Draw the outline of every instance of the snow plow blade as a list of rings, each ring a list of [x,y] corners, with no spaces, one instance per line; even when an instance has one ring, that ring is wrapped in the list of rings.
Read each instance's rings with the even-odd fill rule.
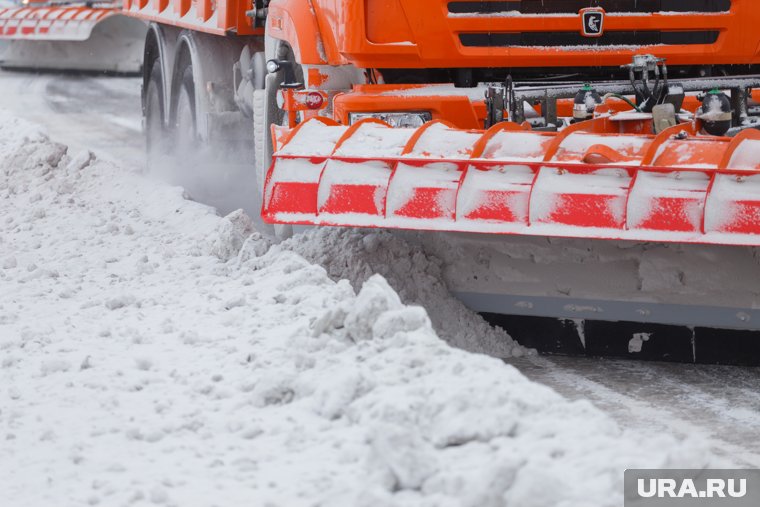
[[[502,234],[733,245],[760,245],[760,132],[749,129],[732,138],[701,135],[699,123],[680,124],[653,135],[649,119],[623,114],[578,123],[558,132],[535,132],[513,123],[501,123],[486,131],[463,131],[441,122],[431,122],[418,129],[394,129],[379,120],[363,120],[348,128],[318,117],[276,137],[274,160],[267,174],[262,215],[270,223],[391,228]]]
[[[7,68],[53,70],[69,70],[89,72],[138,73],[142,67],[143,47],[147,26],[144,22],[122,15],[117,6],[90,7],[71,4],[41,4],[33,3],[29,6],[0,9],[0,41],[4,47],[0,56],[0,67]]]

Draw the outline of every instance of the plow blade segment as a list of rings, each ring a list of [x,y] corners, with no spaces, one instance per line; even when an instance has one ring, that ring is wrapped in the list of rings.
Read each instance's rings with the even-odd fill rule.
[[[412,222],[419,221],[422,227],[429,221],[434,221],[440,224],[455,221],[457,190],[464,172],[460,164],[444,162],[424,163],[410,163],[398,162],[389,186],[386,202],[386,216],[391,220],[395,219],[400,224],[407,222],[411,226]]]
[[[500,223],[507,228],[511,224],[518,226],[529,226],[528,220],[530,195],[535,174],[534,169],[528,166],[508,166],[504,165],[486,169],[480,169],[470,166],[460,188],[457,200],[458,220],[463,222],[469,222],[474,226],[478,223]]]
[[[699,172],[678,171],[667,173],[640,171],[630,195],[628,210],[628,228],[657,231],[671,231],[699,233],[702,227],[702,218],[704,211],[704,206],[710,181],[709,175]]]
[[[343,159],[331,159],[326,162],[319,187],[318,213],[323,219],[335,214],[337,223],[341,223],[341,216],[354,215],[356,220],[365,222],[369,225],[385,215],[388,188],[393,171],[393,164],[381,160],[363,161],[368,153],[383,155],[400,156],[408,143],[413,131],[409,130],[393,130],[384,123],[371,121],[365,121],[358,123],[343,134],[333,151],[334,155]]]
[[[59,6],[0,9],[0,40],[3,44],[0,54],[0,67],[9,68],[91,71],[98,72],[136,73],[141,70],[143,45],[147,27],[144,22],[121,14],[117,7]]]
[[[705,231],[717,233],[756,235],[760,234],[760,132],[752,129],[741,133],[733,140],[719,166],[742,170],[733,174],[716,174],[706,202],[704,227]]]
[[[532,132],[506,122],[486,131],[462,131],[440,122],[431,122],[418,129],[394,129],[376,120],[364,120],[347,128],[326,120],[311,119],[282,136],[267,176],[262,214],[271,223],[394,228],[482,233],[760,246],[760,132],[745,132],[733,139],[681,134],[601,134],[577,129],[559,133]]]
[[[709,232],[733,234],[760,235],[760,175],[739,176],[735,175],[717,175],[715,179],[706,203],[704,228]]]
[[[384,216],[387,190],[392,171],[388,164],[378,161],[373,161],[354,163],[332,160],[326,164],[319,188],[318,201],[318,214],[324,218],[335,215],[337,223],[341,221],[340,216],[355,215],[358,221],[360,216],[380,218]]]
[[[631,178],[626,171],[618,169],[602,169],[587,173],[569,173],[560,168],[542,167],[533,186],[530,205],[531,224],[559,225],[607,229],[623,229],[625,225],[625,212],[627,195]]]
[[[274,220],[274,214],[280,219],[288,217],[289,223],[311,223],[317,214],[317,207],[319,184],[327,158],[334,150],[346,128],[328,125],[318,120],[314,120],[302,124],[281,139],[283,146],[268,173],[265,186],[264,207],[263,217]]]

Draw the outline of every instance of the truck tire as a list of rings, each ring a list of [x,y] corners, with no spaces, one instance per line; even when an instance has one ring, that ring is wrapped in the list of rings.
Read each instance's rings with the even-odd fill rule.
[[[195,99],[195,91],[192,66],[188,64],[185,68],[182,74],[177,93],[174,128],[175,148],[175,152],[180,156],[184,156],[193,152],[198,146],[197,142],[198,140],[196,122]]]
[[[164,102],[161,71],[159,63],[157,60],[152,67],[145,91],[144,105],[145,109],[144,114],[145,121],[144,125],[147,159],[147,172],[153,172],[168,157],[168,147],[166,141],[166,132],[164,118]]]
[[[270,142],[266,97],[267,93],[266,89],[254,89],[252,102],[254,133],[254,166],[253,170],[255,179],[253,197],[253,210],[261,210],[262,206],[266,173],[269,168],[265,161],[271,160],[271,148],[267,149],[267,142]],[[257,230],[268,237],[276,237],[275,229],[273,225],[264,222],[259,212],[252,215]]]
[[[263,196],[266,175],[271,163],[272,151],[271,125],[285,125],[285,114],[277,104],[277,93],[284,80],[284,72],[272,73],[265,72],[264,79],[254,81],[264,88],[254,90],[253,99],[254,145],[254,159],[257,191],[259,202]],[[266,35],[266,49],[264,53],[254,55],[253,67],[265,67],[267,58],[271,57],[296,62],[295,69],[296,79],[303,81],[303,70],[301,66],[296,60],[294,51],[287,44]],[[266,233],[278,240],[283,240],[292,236],[294,231],[291,225],[266,225]],[[259,219],[256,226],[264,227],[263,221]]]

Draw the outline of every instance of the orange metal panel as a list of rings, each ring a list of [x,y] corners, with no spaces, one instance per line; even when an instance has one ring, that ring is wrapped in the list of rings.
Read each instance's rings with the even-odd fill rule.
[[[395,43],[411,41],[413,36],[411,29],[407,21],[401,4],[401,0],[366,0],[366,12],[365,19],[368,41],[375,44]],[[389,23],[387,19],[393,19],[394,23]]]
[[[511,15],[490,14],[449,14],[447,0],[312,0],[324,43],[325,53],[332,64],[348,61],[364,68],[487,67],[615,66],[627,63],[634,53],[648,52],[667,58],[670,65],[759,63],[760,33],[754,29],[760,21],[760,11],[753,0],[733,0],[731,11],[719,13],[607,13],[604,24],[606,33],[654,31],[675,32],[707,30],[720,33],[715,44],[662,44],[639,46],[594,46],[594,39],[588,38],[589,45],[560,47],[542,45],[477,47],[463,45],[459,38],[462,33],[486,34],[531,33],[538,32],[580,34],[582,25],[580,13]],[[273,5],[285,4],[293,0],[274,0]]]
[[[246,14],[251,5],[250,0],[123,0],[123,10],[125,14],[145,20],[213,34],[224,35],[232,33],[239,35],[263,35],[264,28],[254,28],[252,21]]]
[[[334,118],[344,124],[348,124],[349,113],[356,112],[430,111],[434,120],[449,121],[461,128],[468,129],[482,128],[486,115],[485,101],[471,101],[467,96],[419,95],[403,95],[404,90],[418,88],[414,85],[362,85],[354,87],[353,92],[337,95],[333,101]]]
[[[269,4],[269,12],[267,21],[270,35],[275,38],[287,41],[293,48],[297,58],[301,62],[307,64],[324,64],[328,62],[335,65],[345,63],[337,51],[335,41],[333,37],[333,30],[341,30],[338,26],[331,27],[318,23],[315,10],[312,8],[312,0],[275,0]],[[323,36],[328,38],[323,40]]]

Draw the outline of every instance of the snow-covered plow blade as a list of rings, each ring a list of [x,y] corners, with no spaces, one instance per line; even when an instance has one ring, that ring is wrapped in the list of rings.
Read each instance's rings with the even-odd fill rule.
[[[0,39],[3,48],[0,57],[0,67],[11,68],[53,70],[70,70],[91,72],[136,73],[141,71],[143,44],[147,27],[144,22],[122,15],[116,4],[52,3],[33,2],[25,6],[0,9]]]
[[[681,124],[653,135],[649,121],[633,115],[618,115],[576,124],[560,132],[532,132],[512,123],[502,123],[485,132],[459,130],[437,121],[416,129],[394,129],[376,120],[365,120],[347,128],[319,119],[309,120],[280,137],[266,183],[263,210],[265,220],[275,223],[353,226],[487,233],[736,245],[760,245],[760,132],[748,129],[734,138],[700,135],[698,123]]]

